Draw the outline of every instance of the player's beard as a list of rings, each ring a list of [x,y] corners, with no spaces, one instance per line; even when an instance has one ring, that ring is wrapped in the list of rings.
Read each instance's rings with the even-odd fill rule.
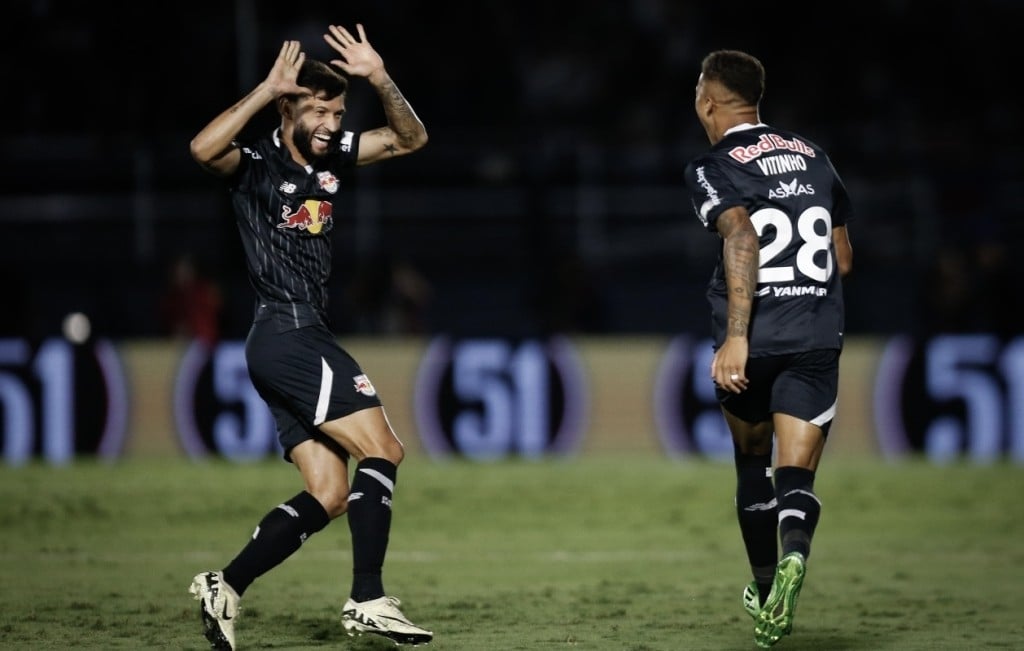
[[[312,147],[313,135],[305,125],[297,123],[294,128],[292,134],[293,144],[303,158],[311,163],[315,161],[319,161],[337,150],[339,139],[340,141],[340,133],[333,134],[326,150],[325,154],[318,154],[314,152]]]

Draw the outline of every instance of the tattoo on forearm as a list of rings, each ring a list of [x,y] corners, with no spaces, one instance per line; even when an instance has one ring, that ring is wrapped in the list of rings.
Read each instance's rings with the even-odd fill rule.
[[[391,128],[397,135],[402,143],[414,141],[418,132],[421,128],[418,120],[407,101],[394,83],[390,80],[379,91],[386,117]],[[393,144],[386,149],[393,154],[397,151]]]
[[[758,242],[756,234],[752,232],[737,234],[729,238],[723,251],[727,285],[729,291],[728,336],[743,336],[748,334],[749,323],[756,284],[758,261]]]
[[[748,333],[748,322],[735,317],[730,317],[727,326],[727,336],[746,336]]]

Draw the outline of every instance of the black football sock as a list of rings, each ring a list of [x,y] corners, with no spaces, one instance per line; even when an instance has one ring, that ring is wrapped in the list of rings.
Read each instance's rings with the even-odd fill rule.
[[[352,481],[348,504],[348,519],[352,542],[353,566],[353,579],[350,597],[357,602],[371,600],[384,596],[382,580],[382,569],[389,539],[392,512],[391,505],[398,467],[388,460],[380,458],[367,458],[357,464]]]
[[[770,591],[777,561],[778,520],[775,493],[771,471],[771,455],[752,455],[736,452],[734,456],[737,478],[735,501],[739,524],[753,576],[757,584],[761,604],[765,602]]]
[[[307,492],[303,491],[283,504],[279,505],[264,516],[247,544],[223,571],[225,581],[241,596],[255,579],[279,564],[296,551],[308,537],[324,528],[331,521],[326,511],[317,499]]]
[[[783,555],[796,551],[801,553],[805,558],[809,557],[812,538],[820,516],[821,506],[820,501],[813,491],[815,475],[814,471],[797,467],[780,467],[775,472],[779,519],[779,532]]]

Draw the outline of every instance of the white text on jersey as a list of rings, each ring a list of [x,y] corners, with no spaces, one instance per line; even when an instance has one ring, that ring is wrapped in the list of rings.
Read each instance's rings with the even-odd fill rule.
[[[744,164],[755,160],[763,154],[781,149],[793,151],[813,158],[817,155],[810,146],[796,138],[788,140],[777,134],[770,133],[761,135],[756,144],[740,147],[735,147],[729,151],[729,155],[739,162]]]

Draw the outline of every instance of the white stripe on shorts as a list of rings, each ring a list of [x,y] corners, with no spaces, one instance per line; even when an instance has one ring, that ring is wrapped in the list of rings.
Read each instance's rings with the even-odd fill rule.
[[[320,392],[318,398],[313,425],[318,426],[325,421],[329,404],[333,379],[333,372],[324,358],[321,358],[322,364],[322,370]]]
[[[832,420],[836,414],[837,406],[837,401],[834,401],[832,405],[824,412],[811,420],[811,423],[820,427]]]

